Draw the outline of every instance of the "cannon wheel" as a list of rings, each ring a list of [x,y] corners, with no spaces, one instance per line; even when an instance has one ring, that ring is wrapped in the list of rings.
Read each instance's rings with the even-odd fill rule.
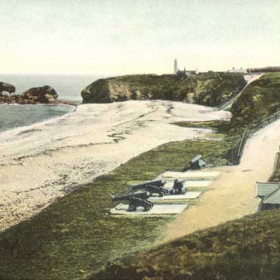
[[[147,205],[144,207],[144,211],[149,211],[150,210],[152,206],[151,205]]]
[[[137,208],[135,205],[131,204],[130,204],[128,210],[130,212],[136,211],[136,207]]]
[[[159,197],[163,197],[164,196],[164,192],[159,192]]]

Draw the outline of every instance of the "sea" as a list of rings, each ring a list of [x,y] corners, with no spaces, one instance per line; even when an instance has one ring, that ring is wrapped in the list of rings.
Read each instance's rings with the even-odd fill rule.
[[[10,83],[16,87],[16,93],[20,94],[32,87],[37,87],[47,85],[52,86],[58,94],[58,99],[73,101],[80,103],[82,102],[81,91],[88,85],[98,79],[108,77],[110,75],[77,75],[55,74],[0,74],[0,82]],[[54,105],[14,105],[0,104],[0,133],[17,127],[26,126],[52,118],[58,117],[74,110],[73,106],[64,105],[60,106]]]

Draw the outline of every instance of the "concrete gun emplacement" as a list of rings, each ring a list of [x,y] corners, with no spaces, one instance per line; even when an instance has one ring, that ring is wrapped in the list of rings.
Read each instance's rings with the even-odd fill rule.
[[[128,210],[129,211],[136,211],[137,209],[137,207],[143,207],[144,209],[144,211],[149,211],[154,205],[154,203],[150,201],[146,200],[150,197],[151,194],[149,192],[145,191],[137,191],[135,192],[131,192],[123,193],[115,195],[112,196],[112,201],[126,201],[129,203]]]
[[[154,194],[158,194],[161,197],[168,193],[168,190],[164,188],[164,186],[166,182],[165,180],[155,180],[151,181],[148,181],[133,185],[130,186],[131,191],[144,190],[148,192],[152,195]]]

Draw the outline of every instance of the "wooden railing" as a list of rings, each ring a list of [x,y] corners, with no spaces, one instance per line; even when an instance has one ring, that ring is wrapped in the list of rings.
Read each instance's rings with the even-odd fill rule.
[[[280,119],[280,110],[272,115],[262,120],[257,124],[253,126],[250,130],[244,130],[243,135],[240,141],[239,147],[237,153],[237,164],[239,163],[247,141],[252,135],[262,128],[279,119]]]

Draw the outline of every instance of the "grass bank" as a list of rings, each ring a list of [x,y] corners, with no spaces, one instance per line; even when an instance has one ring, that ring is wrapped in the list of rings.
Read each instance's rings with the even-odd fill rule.
[[[90,279],[110,279],[159,280],[169,280],[174,279],[178,280],[225,279],[279,279],[280,259],[280,210],[264,212],[235,221],[227,223],[217,227],[203,231],[197,232],[161,246],[147,252],[143,252],[136,257],[127,259],[120,260],[113,265],[109,266],[106,271],[89,278]]]
[[[98,178],[91,184],[84,186],[80,189],[60,199],[36,216],[0,234],[0,279],[81,279],[89,272],[95,271],[103,267],[107,262],[134,252],[149,248],[155,242],[160,240],[166,225],[172,219],[166,217],[116,218],[108,215],[108,211],[113,205],[110,198],[112,194],[126,190],[128,184],[138,181],[152,179],[167,170],[180,170],[188,164],[189,160],[199,152],[203,154],[206,161],[214,165],[224,165],[227,161],[225,155],[231,145],[225,140],[224,135],[220,135],[220,141],[185,141],[166,144],[143,154],[122,165],[111,173]]]
[[[176,279],[278,279],[280,268],[280,210],[261,212],[208,230],[195,233],[158,247],[141,253],[129,259],[122,259],[108,266],[106,270],[94,276],[98,279]],[[251,84],[237,100],[233,105],[232,110],[233,115],[229,124],[217,123],[200,124],[196,123],[177,123],[181,126],[203,126],[208,125],[226,133],[225,139],[232,147],[229,151],[234,147],[234,137],[240,140],[240,132],[257,127],[264,119],[280,110],[280,73],[269,73]],[[280,163],[273,176],[272,181],[279,181]]]
[[[149,251],[145,251],[131,258],[124,258],[115,262],[104,271],[100,272],[89,279],[114,279],[155,280],[159,279],[164,280],[176,279],[180,280],[223,279],[242,279],[247,280],[252,279],[279,279],[280,263],[280,209],[275,210],[260,212],[235,221],[228,222],[222,225],[207,230],[201,231],[195,233],[157,247]],[[271,181],[279,181],[280,165],[279,167]]]
[[[112,205],[109,195],[126,190],[128,183],[152,179],[167,170],[181,170],[195,154],[201,153],[209,164],[222,165],[233,162],[243,129],[249,127],[257,113],[249,101],[241,111],[233,110],[234,116],[229,128],[222,123],[208,123],[207,125],[217,130],[220,141],[186,141],[166,144],[141,155],[122,165],[111,173],[100,177],[89,184],[59,200],[36,216],[0,234],[0,279],[82,279],[94,274],[109,261],[114,262],[115,258],[130,257],[108,267],[107,272],[97,277],[115,277],[113,279],[122,279],[123,273],[129,273],[129,279],[142,279],[144,274],[150,278],[160,274],[163,279],[202,279],[224,278],[231,272],[240,279],[236,271],[244,268],[244,258],[250,259],[245,268],[249,271],[260,268],[267,273],[267,278],[271,277],[274,267],[278,265],[279,240],[278,223],[273,220],[280,217],[279,212],[264,213],[252,218],[252,224],[249,218],[187,237],[132,258],[130,254],[149,249],[153,243],[159,241],[170,218],[115,218],[107,214]],[[247,115],[248,110],[254,111],[245,122],[236,121],[237,114]],[[197,123],[178,123],[182,126],[202,126]],[[271,90],[265,90],[267,84],[263,83],[263,94],[270,94]],[[247,94],[246,99],[256,101],[253,94]],[[270,98],[269,106],[274,109],[273,100]],[[267,76],[274,83],[274,76]],[[267,113],[259,113],[264,119]],[[252,258],[259,253],[261,258]],[[99,279],[92,275],[91,279]],[[266,105],[265,98],[261,98]],[[244,245],[239,241],[244,240]],[[220,277],[217,272],[221,271]]]

